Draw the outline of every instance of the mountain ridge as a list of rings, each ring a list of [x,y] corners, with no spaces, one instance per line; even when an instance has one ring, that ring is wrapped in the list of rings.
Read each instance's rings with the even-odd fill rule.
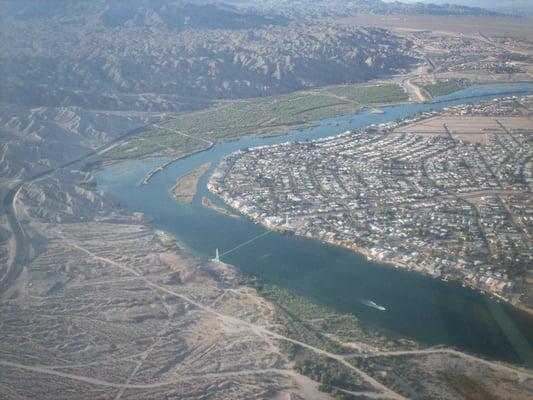
[[[74,2],[60,15],[51,6],[51,14],[29,19],[20,17],[30,8],[14,6],[3,11],[3,45],[2,60],[3,88],[0,101],[28,106],[77,106],[110,109],[133,109],[147,111],[189,110],[210,100],[244,98],[281,94],[303,89],[334,84],[360,82],[404,71],[414,62],[408,41],[380,28],[345,27],[322,22],[311,25],[292,22],[275,14],[238,9],[232,6],[205,5],[158,0],[151,5],[153,12],[148,12],[144,0],[135,0],[139,7],[125,19],[106,19],[105,14],[110,9],[103,3]],[[189,10],[180,17],[167,16],[166,23],[160,11],[170,3]],[[221,13],[221,20],[206,25],[205,12]],[[228,28],[219,28],[226,17],[235,22]],[[72,13],[80,7],[86,11],[80,17]],[[146,95],[144,99],[130,99],[131,95],[137,96]],[[259,20],[252,27],[247,27],[248,22]],[[185,25],[186,16],[194,14]]]

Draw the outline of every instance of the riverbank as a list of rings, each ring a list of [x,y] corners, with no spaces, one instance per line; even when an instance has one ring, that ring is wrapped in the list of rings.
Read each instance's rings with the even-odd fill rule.
[[[97,167],[104,168],[133,160],[150,160],[155,158],[168,159],[163,164],[155,166],[139,180],[138,185],[148,185],[154,177],[173,164],[178,161],[210,150],[215,146],[231,142],[237,142],[248,137],[254,138],[275,139],[287,136],[295,136],[300,133],[321,127],[321,122],[328,121],[327,126],[339,127],[338,122],[332,122],[336,120],[350,118],[350,123],[360,115],[366,114],[380,118],[384,113],[384,108],[399,107],[403,106],[407,107],[417,105],[411,100],[407,99],[403,101],[393,101],[381,103],[358,104],[356,108],[350,108],[341,112],[337,110],[318,116],[314,119],[289,123],[284,123],[280,125],[272,124],[261,125],[255,129],[250,129],[238,133],[239,129],[232,127],[233,134],[221,136],[213,140],[205,140],[200,137],[196,138],[159,125],[155,125],[161,130],[176,137],[190,139],[195,143],[192,149],[184,151],[176,151],[172,154],[166,154],[173,146],[167,145],[155,152],[144,152],[140,155],[133,155],[129,158],[118,157],[112,152],[106,153],[106,157],[99,162]],[[529,86],[530,82],[518,82],[506,85],[483,82],[478,82],[468,87],[472,94],[459,97],[463,101],[470,101],[483,96],[483,91],[492,87],[506,87],[505,91],[494,91],[493,96],[499,96],[519,94],[528,89],[520,88],[521,84]],[[197,111],[180,116],[179,118],[195,118],[197,123],[203,120],[201,116],[216,120],[219,113],[227,108],[229,104],[221,106]],[[114,145],[113,150],[123,147],[131,147],[134,142],[149,140],[150,127],[144,127],[139,132],[139,137],[128,140],[119,145]],[[432,99],[431,102],[417,103],[429,106],[456,101],[454,97],[465,90]],[[339,87],[334,86],[310,91],[295,92],[296,99],[302,97],[306,94],[321,95]],[[369,84],[348,86],[356,88],[360,86],[378,87],[387,81],[380,81]],[[267,101],[263,99],[253,99],[241,103],[246,105],[255,101]],[[206,130],[219,129],[215,126],[210,127]],[[121,150],[120,154],[126,154],[128,150]],[[290,96],[280,96],[280,100]],[[225,124],[223,129],[229,129]],[[198,147],[199,142],[204,146]],[[223,112],[222,117],[226,118]]]
[[[205,151],[210,149],[214,144],[212,144],[200,149],[184,153],[174,157],[169,160],[161,165],[155,167],[149,171],[139,184],[140,185],[147,185],[153,177],[175,162],[181,159],[188,157],[197,153]]]
[[[400,258],[385,256],[372,249],[360,246],[356,243],[350,243],[329,237],[313,236],[303,236],[296,233],[294,228],[287,224],[279,225],[266,221],[260,218],[255,217],[248,207],[239,205],[240,203],[233,201],[217,192],[212,185],[207,184],[207,187],[209,191],[223,201],[225,204],[234,209],[251,221],[262,226],[270,231],[274,231],[282,233],[288,233],[305,238],[314,240],[334,246],[350,250],[365,257],[370,261],[374,261],[396,268],[401,268],[414,273],[418,273],[444,282],[454,282],[474,290],[483,294],[487,294],[492,297],[497,301],[502,301],[515,308],[533,317],[533,309],[524,304],[492,290],[489,288],[475,285],[463,281],[453,276],[446,274],[433,274],[422,268],[418,268],[414,265],[405,262]]]
[[[316,302],[357,316],[364,323],[381,329],[384,335],[408,337],[430,346],[445,345],[496,359],[517,362],[516,354],[489,308],[495,301],[477,291],[409,272],[404,268],[395,268],[371,261],[344,247],[324,245],[317,240],[305,240],[295,235],[272,233],[223,257],[223,261],[233,265],[243,272],[258,276],[269,282],[299,293]],[[356,114],[316,121],[313,128],[273,137],[250,136],[219,141],[210,149],[179,159],[160,172],[145,187],[137,184],[157,162],[133,161],[100,169],[97,174],[99,188],[118,200],[123,208],[129,211],[141,211],[151,219],[154,226],[172,234],[189,253],[211,260],[217,247],[223,252],[264,233],[264,229],[245,218],[228,218],[201,206],[202,196],[212,196],[206,188],[207,174],[200,179],[198,193],[191,206],[177,203],[167,194],[177,178],[207,162],[217,163],[227,155],[241,149],[293,141],[305,141],[333,135],[348,130],[354,130],[373,124],[385,123],[422,111],[462,104],[465,97],[477,102],[491,99],[501,92],[507,92],[515,87],[497,85],[485,88],[470,88],[434,104],[413,104],[383,107],[381,115],[362,110]],[[519,331],[531,341],[531,319],[502,303],[505,312],[511,316]],[[387,307],[387,312],[377,312],[361,304],[361,299],[370,299]],[[517,94],[531,89],[527,87],[516,87]]]
[[[358,107],[340,112],[331,112],[327,115],[308,120],[278,125],[266,125],[239,133],[239,129],[234,128],[233,135],[220,136],[214,140],[206,141],[200,137],[194,140],[196,149],[181,152],[177,151],[170,155],[165,153],[170,147],[166,147],[158,151],[128,158],[116,157],[112,154],[106,154],[106,158],[100,161],[98,166],[103,168],[132,160],[150,160],[156,158],[169,159],[161,165],[156,166],[146,173],[139,181],[138,185],[147,185],[157,175],[177,161],[211,150],[215,146],[232,142],[237,142],[246,138],[260,138],[276,140],[278,138],[288,136],[296,136],[307,131],[320,128],[323,121],[332,121],[327,123],[328,126],[339,127],[338,123],[333,121],[348,118],[350,123],[360,115],[366,114],[380,119],[385,114],[383,110],[387,108],[416,106],[417,104],[410,100],[383,103],[359,104]],[[486,82],[473,83],[472,85],[461,91],[434,98],[431,102],[417,103],[431,108],[444,103],[455,102],[459,99],[466,103],[484,96],[484,92],[494,87],[496,90],[490,95],[500,97],[520,94],[528,91],[527,87],[532,82],[517,82],[506,85]],[[198,111],[182,116],[183,118],[188,116],[200,119],[205,114],[216,113],[228,107],[227,103],[225,106]],[[318,95],[325,91],[331,90],[336,87],[330,87],[312,91],[298,92],[294,95],[302,96],[306,93],[312,93]],[[144,135],[141,130],[139,138],[132,138],[121,145],[128,147],[138,139],[147,140],[149,135]],[[192,139],[190,135],[184,135],[177,132],[174,136],[183,138],[184,137]],[[164,127],[159,127],[166,132],[171,134],[174,130]],[[380,81],[371,86],[379,87],[384,81]],[[203,147],[197,147],[198,143],[203,143]],[[142,128],[148,134],[150,129]],[[471,94],[458,96],[467,92]],[[498,90],[504,86],[506,90]]]

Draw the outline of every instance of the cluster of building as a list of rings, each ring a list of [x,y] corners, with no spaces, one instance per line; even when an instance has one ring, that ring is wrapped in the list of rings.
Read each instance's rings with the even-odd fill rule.
[[[533,61],[532,57],[526,53],[529,45],[516,39],[508,38],[503,43],[494,38],[490,38],[482,34],[469,36],[461,35],[440,35],[430,31],[420,31],[412,35],[415,46],[425,49],[429,56],[432,66],[440,72],[479,71],[486,71],[496,74],[514,74],[526,72],[527,68]]]
[[[436,112],[428,112],[404,120],[308,142],[295,142],[240,151],[225,158],[210,179],[208,188],[241,213],[271,229],[289,230],[296,234],[343,246],[365,254],[370,258],[473,286],[518,303],[527,303],[533,263],[533,202],[531,194],[533,187],[533,127],[507,134],[485,132],[489,139],[488,144],[473,143],[447,135],[426,136],[395,132],[396,127],[433,117]],[[442,115],[505,115],[532,110],[533,98],[498,100],[481,105],[456,107],[443,110]],[[517,111],[516,101],[521,103],[521,110]]]

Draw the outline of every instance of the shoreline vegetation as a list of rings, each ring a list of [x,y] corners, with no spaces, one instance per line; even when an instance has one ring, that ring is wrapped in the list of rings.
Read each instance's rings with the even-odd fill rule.
[[[233,283],[237,287],[250,288],[274,307],[276,325],[276,332],[295,341],[331,354],[341,356],[354,353],[354,360],[364,359],[369,354],[380,351],[418,351],[424,349],[421,343],[398,335],[392,337],[362,322],[353,314],[338,312],[279,286],[267,283],[255,276],[239,272]],[[299,344],[283,340],[279,345],[280,350],[294,366],[297,372],[319,383],[318,389],[339,399],[349,399],[353,397],[343,397],[343,389],[360,390],[368,389],[366,384],[357,373],[338,360],[328,356],[320,355]]]
[[[280,96],[223,102],[213,107],[179,115],[164,124],[155,124],[142,130],[104,154],[99,163],[101,167],[129,160],[145,160],[159,157],[171,159],[148,173],[139,184],[146,184],[158,173],[177,160],[208,150],[216,144],[240,139],[241,137],[255,135],[263,137],[272,137],[286,134],[292,131],[299,131],[313,127],[320,120],[354,114],[367,110],[375,114],[383,113],[382,107],[413,103],[399,83],[390,80],[371,83],[335,86],[312,90],[308,90]],[[474,86],[491,83],[461,80],[451,80],[435,84],[438,90],[447,90],[440,96]],[[368,100],[369,93],[382,100],[381,102]],[[432,85],[415,82],[424,91],[424,85]],[[457,90],[450,91],[452,86]]]
[[[151,169],[139,183],[140,186],[148,184],[153,177],[175,162],[179,160],[210,149],[216,144],[238,140],[245,136],[273,137],[286,134],[292,131],[301,131],[315,126],[317,121],[324,119],[355,114],[367,110],[374,114],[383,114],[382,107],[412,103],[413,102],[399,84],[388,81],[381,81],[373,83],[368,82],[361,84],[333,86],[311,91],[304,91],[272,98],[235,101],[203,110],[196,111],[179,116],[172,122],[167,123],[179,122],[180,118],[191,118],[201,120],[206,114],[210,120],[207,124],[213,123],[219,112],[223,113],[224,109],[238,104],[245,105],[245,112],[247,103],[259,102],[268,102],[273,103],[284,100],[291,102],[291,98],[305,98],[327,93],[336,98],[354,103],[357,92],[363,97],[356,107],[345,112],[326,114],[310,120],[300,121],[294,121],[285,125],[247,126],[248,131],[234,134],[211,137],[210,141],[203,139],[202,132],[195,132],[199,136],[197,140],[190,140],[196,137],[178,131],[179,126],[173,127],[155,125],[150,128],[146,128],[130,139],[116,146],[103,157],[98,164],[100,168],[129,160],[146,160],[158,157],[171,157],[168,161]],[[491,83],[453,79],[435,84],[440,89],[443,84],[447,92],[439,95],[449,94],[473,86]],[[369,93],[379,96],[385,102],[364,102]],[[148,146],[152,149],[139,150],[149,142],[153,141],[157,144]],[[418,82],[417,86],[424,90],[425,86]],[[158,134],[153,137],[154,129],[158,130]],[[157,151],[151,148],[155,146],[160,148]],[[400,95],[399,88],[406,96]],[[452,86],[457,90],[449,91]],[[218,127],[210,127],[215,131]],[[141,141],[140,147],[136,143]]]
[[[212,163],[206,163],[201,165],[197,168],[178,178],[175,185],[170,189],[170,193],[173,198],[178,202],[187,204],[191,204],[197,192],[199,179],[207,172],[211,164]],[[153,170],[160,171],[157,168]]]
[[[320,238],[311,238],[331,245],[341,247],[362,255],[371,260],[396,268],[403,268],[410,271],[419,273],[448,282],[452,280],[445,277],[434,276],[428,273],[406,265],[399,260],[375,258],[372,254],[370,249],[362,248],[354,244],[337,243],[330,240],[324,240]],[[211,141],[211,145],[185,152],[161,165],[154,167],[146,176],[141,183],[148,182],[155,175],[160,172],[173,163],[181,159],[203,151],[209,150],[215,143]],[[512,306],[516,309],[533,316],[533,309],[530,308],[520,303],[513,302],[497,293],[489,292],[473,285],[469,285],[459,281],[453,281],[475,290],[489,295]],[[242,218],[238,215],[230,212],[222,207],[218,206],[205,196],[201,200],[202,206],[212,209],[217,212],[232,218]],[[351,88],[364,87],[384,87],[387,91],[391,90],[390,85],[384,84],[375,84],[371,85],[367,84],[340,86],[331,87],[311,92],[313,94],[319,94],[324,91],[337,89],[345,87]],[[353,112],[357,112],[367,109],[377,112],[382,112],[377,103],[375,104],[370,103],[361,107]],[[255,134],[254,133],[241,133],[235,136],[224,137],[214,140],[221,142],[236,140],[241,137],[250,134]],[[194,112],[189,115],[200,118],[207,113],[218,112],[219,108],[217,108]],[[274,229],[258,221],[251,220],[255,222],[258,222],[266,228],[270,230],[275,230],[282,233],[288,233],[293,234],[292,230],[284,228],[278,229]],[[263,133],[255,132],[257,134],[268,136],[273,136],[287,133],[282,131],[278,132],[267,132],[263,131]],[[457,83],[458,91],[469,86],[475,86],[476,82],[471,82],[467,85],[465,81],[461,81],[461,88]],[[112,163],[124,161],[127,159],[121,159],[107,158],[103,163]],[[291,97],[300,98],[304,94],[298,91],[296,94],[281,96],[282,98]],[[307,127],[318,119],[312,121],[308,121],[299,127]],[[154,154],[148,154],[142,157],[144,159],[152,158]],[[298,125],[294,126],[285,126],[293,130],[298,130]],[[164,128],[168,135],[171,131],[171,128]],[[444,82],[447,90],[452,86]],[[244,104],[251,101],[247,100],[239,102]],[[411,103],[407,100],[400,103]],[[398,104],[396,101],[388,105]],[[437,84],[440,91],[441,85]],[[266,101],[272,101],[272,99],[266,99]],[[454,87],[457,82],[454,81]]]
[[[285,134],[291,131],[299,131],[311,128],[320,120],[368,110],[374,114],[383,114],[382,106],[386,106],[412,103],[407,93],[399,84],[392,81],[378,81],[380,82],[333,86],[310,91],[303,91],[271,98],[263,98],[235,101],[221,105],[181,115],[164,126],[155,124],[151,127],[142,129],[138,134],[108,151],[99,163],[100,168],[129,160],[145,160],[157,157],[171,157],[168,161],[151,169],[139,183],[140,186],[148,184],[152,178],[176,161],[210,149],[216,144],[237,140],[243,136],[254,135],[265,137],[273,137]],[[352,103],[352,107],[342,112],[330,110],[331,105],[327,104],[313,108],[313,112],[326,108],[324,115],[317,115],[314,119],[295,120],[278,125],[272,122],[282,117],[283,104],[306,98],[324,94],[345,103]],[[276,111],[270,118],[267,124],[260,123],[255,126],[245,125],[245,131],[239,133],[216,135],[216,129],[227,128],[231,122],[225,120],[224,109],[239,104],[244,105],[244,112],[250,107],[261,108],[262,103],[274,105],[278,104]],[[190,118],[200,123],[207,116],[207,131],[211,140],[203,139],[203,132],[195,131],[193,136],[183,133],[179,124],[180,120]],[[297,107],[291,113],[304,114],[310,110],[302,110]],[[463,87],[455,86],[460,90],[476,84],[466,85],[466,81],[462,81]],[[380,102],[370,100],[371,96],[377,96]],[[156,142],[148,146],[148,142]],[[222,122],[218,121],[220,116]]]
[[[275,136],[308,128],[319,120],[352,114],[368,109],[379,112],[380,106],[409,103],[409,96],[397,82],[389,80],[359,84],[334,86],[313,90],[306,90],[280,96],[223,102],[213,107],[177,116],[168,122],[152,125],[107,152],[102,159],[102,164],[134,159],[147,159],[155,156],[172,157],[173,161],[210,148],[213,144],[236,139],[246,135]],[[148,182],[159,170],[155,171],[151,176],[146,176],[142,183]]]
[[[361,379],[361,371],[388,387],[392,387],[402,395],[409,397],[413,393],[408,386],[395,386],[396,382],[395,374],[383,374],[384,370],[393,371],[400,367],[402,375],[411,380],[417,380],[424,368],[424,361],[429,358],[468,363],[472,369],[455,372],[446,372],[437,379],[445,385],[456,388],[460,386],[467,394],[472,390],[481,393],[484,387],[472,376],[472,371],[478,371],[485,366],[513,373],[526,373],[521,364],[489,360],[477,354],[440,345],[429,346],[421,342],[398,335],[392,335],[362,321],[355,315],[334,310],[285,288],[264,281],[256,276],[239,272],[231,283],[236,287],[251,289],[273,306],[276,323],[276,332],[294,341],[279,342],[281,352],[292,362],[296,371],[319,383],[319,390],[333,396],[337,399],[356,399],[346,394],[367,390],[366,382]],[[450,373],[462,379],[468,379],[468,385],[460,385],[456,382],[450,382]],[[316,348],[330,354],[317,354]],[[441,371],[449,371],[445,366]]]
[[[429,95],[430,99],[441,96],[448,95],[455,92],[472,86],[472,84],[465,80],[451,79],[449,80],[441,81],[434,83],[417,85]]]

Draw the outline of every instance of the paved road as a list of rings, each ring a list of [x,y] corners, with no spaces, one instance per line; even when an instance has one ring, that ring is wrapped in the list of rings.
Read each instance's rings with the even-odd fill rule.
[[[16,202],[18,194],[24,185],[37,181],[59,170],[70,167],[86,160],[95,155],[108,149],[129,136],[140,132],[153,124],[149,124],[130,131],[116,138],[103,146],[89,152],[82,156],[56,168],[49,169],[26,179],[21,182],[6,194],[2,200],[0,214],[7,215],[8,222],[15,239],[15,253],[11,258],[11,262],[8,266],[6,274],[1,278],[0,285],[0,298],[16,281],[22,271],[30,260],[30,240],[26,234],[23,226],[18,218],[16,210]]]
[[[30,242],[16,214],[15,204],[17,195],[22,187],[27,181],[24,181],[8,192],[2,202],[2,213],[6,214],[10,227],[15,239],[15,253],[12,258],[7,270],[0,283],[0,296],[15,282],[23,268],[29,261]]]

